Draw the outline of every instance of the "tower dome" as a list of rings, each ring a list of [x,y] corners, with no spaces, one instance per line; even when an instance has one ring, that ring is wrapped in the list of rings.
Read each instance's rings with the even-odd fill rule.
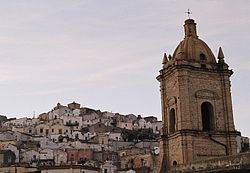
[[[179,44],[175,50],[171,60],[172,60],[172,62],[178,61],[183,62],[180,64],[188,64],[194,66],[200,67],[200,66],[209,68],[213,68],[216,64],[216,60],[214,55],[211,50],[205,42],[198,38],[196,28],[196,24],[194,20],[192,19],[187,19],[184,24],[185,36],[184,38]]]

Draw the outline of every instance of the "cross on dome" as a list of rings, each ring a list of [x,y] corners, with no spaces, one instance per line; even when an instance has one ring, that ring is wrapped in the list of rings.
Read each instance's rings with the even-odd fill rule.
[[[184,13],[187,13],[189,20],[190,18],[190,14],[192,14],[192,13],[189,8],[188,8],[187,12]]]

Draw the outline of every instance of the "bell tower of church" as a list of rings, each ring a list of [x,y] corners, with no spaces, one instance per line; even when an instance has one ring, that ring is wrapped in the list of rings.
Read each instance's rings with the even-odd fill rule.
[[[172,55],[168,56],[164,53],[163,62],[163,66],[157,79],[160,83],[162,110],[162,119],[163,123],[161,143],[161,157],[162,161],[161,172],[166,172],[177,164],[189,163],[210,158],[235,154],[236,152],[236,136],[241,134],[235,130],[233,117],[230,84],[230,76],[234,73],[225,62],[223,53],[221,47],[219,50],[217,60],[208,45],[197,36],[196,24],[193,19],[187,19],[184,25],[185,37],[179,44]]]

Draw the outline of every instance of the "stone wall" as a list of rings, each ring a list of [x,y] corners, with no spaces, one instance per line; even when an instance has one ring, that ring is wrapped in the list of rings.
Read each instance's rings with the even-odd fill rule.
[[[250,153],[240,153],[242,154],[233,155],[229,156],[219,157],[213,159],[209,159],[197,162],[195,162],[188,164],[184,164],[175,166],[170,172],[173,173],[184,173],[197,172],[201,173],[216,172],[235,172],[233,173],[242,172],[250,172]]]

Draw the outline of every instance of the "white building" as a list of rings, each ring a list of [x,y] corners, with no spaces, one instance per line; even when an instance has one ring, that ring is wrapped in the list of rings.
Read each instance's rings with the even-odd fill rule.
[[[109,132],[109,139],[116,141],[121,141],[122,139],[121,133],[115,133],[111,132],[110,134]]]
[[[106,161],[101,167],[101,173],[116,173],[117,168],[116,167],[116,166],[112,164],[112,161]]]
[[[54,159],[53,150],[51,149],[44,149],[40,151],[39,152],[39,159],[42,160],[53,160]]]
[[[160,131],[162,127],[162,121],[159,121],[151,123],[151,128],[153,131],[153,133],[158,134],[160,134]]]
[[[33,161],[37,161],[39,158],[39,152],[34,150],[24,150],[26,151],[22,151],[21,156],[22,160],[20,161],[23,163],[31,163]]]
[[[65,165],[67,162],[67,152],[64,151],[59,149],[55,149],[57,150],[53,150],[53,154],[55,163],[55,165]]]
[[[62,116],[66,115],[67,116],[72,116],[73,114],[72,110],[70,109],[66,106],[64,106],[59,103],[58,102],[57,106],[54,107],[49,113],[49,118],[50,120],[54,119],[58,119]]]

